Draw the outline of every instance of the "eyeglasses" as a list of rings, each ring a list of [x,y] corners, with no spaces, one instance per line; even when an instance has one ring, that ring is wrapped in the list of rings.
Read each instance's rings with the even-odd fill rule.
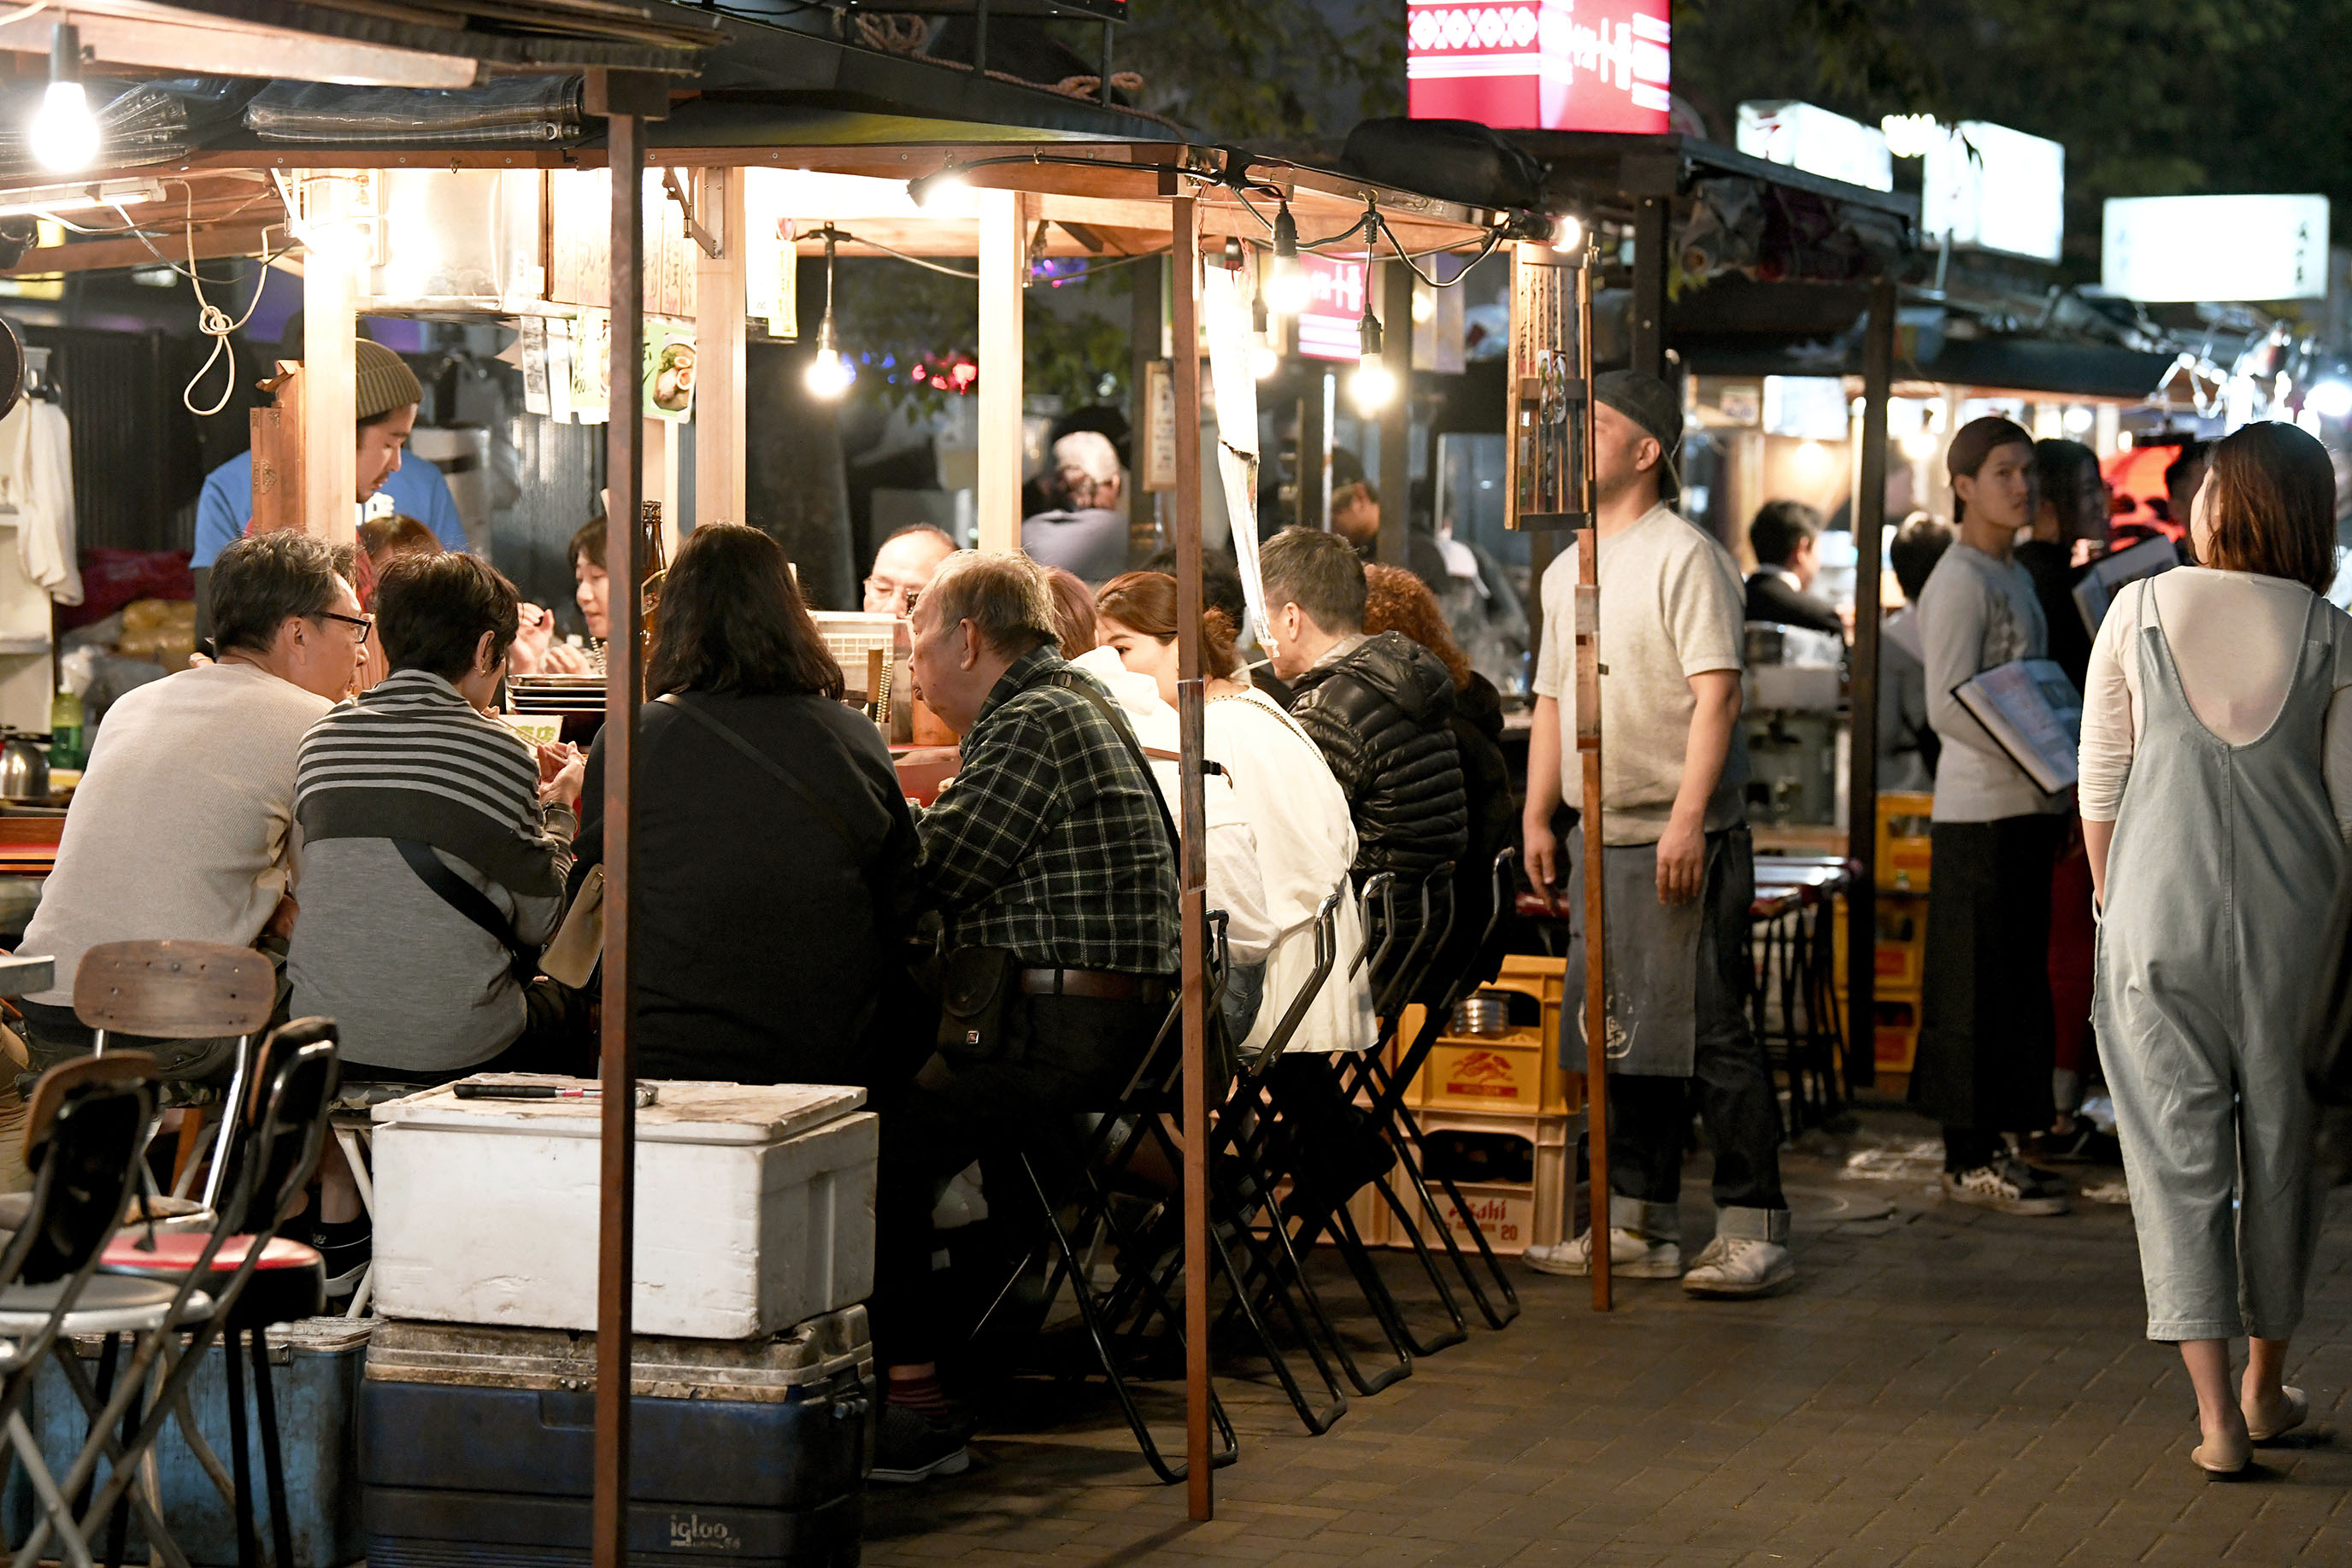
[[[372,618],[362,616],[352,616],[330,611],[318,612],[319,618],[341,622],[356,628],[356,642],[360,644],[365,644],[373,629],[373,623]]]
[[[888,606],[899,615],[910,614],[922,591],[919,586],[911,585],[879,577],[870,577],[864,580],[863,586],[868,603],[877,602]]]

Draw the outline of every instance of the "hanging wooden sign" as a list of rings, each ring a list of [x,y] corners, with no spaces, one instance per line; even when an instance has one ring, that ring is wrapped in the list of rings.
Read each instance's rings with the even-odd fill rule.
[[[1507,378],[1507,418],[1506,526],[1515,530],[1575,528],[1585,525],[1583,426],[1590,410],[1590,286],[1583,251],[1561,252],[1542,245],[1520,244],[1514,256]]]

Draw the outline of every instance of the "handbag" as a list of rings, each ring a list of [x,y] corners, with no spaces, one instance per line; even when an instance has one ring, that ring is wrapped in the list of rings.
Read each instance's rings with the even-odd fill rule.
[[[555,936],[540,956],[541,972],[574,989],[586,988],[602,962],[604,932],[604,866],[599,862],[589,869]]]

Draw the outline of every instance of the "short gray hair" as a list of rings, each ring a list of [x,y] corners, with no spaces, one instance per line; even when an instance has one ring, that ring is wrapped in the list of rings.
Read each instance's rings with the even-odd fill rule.
[[[944,559],[919,602],[937,617],[939,624],[947,628],[964,621],[971,622],[983,642],[998,653],[1017,657],[1039,646],[1058,646],[1057,622],[1047,569],[1022,553],[961,549]]]

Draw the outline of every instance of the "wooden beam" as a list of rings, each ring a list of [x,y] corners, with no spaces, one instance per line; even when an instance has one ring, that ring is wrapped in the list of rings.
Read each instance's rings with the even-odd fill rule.
[[[714,168],[703,172],[697,206],[701,222],[721,242],[719,257],[698,250],[696,382],[694,413],[696,525],[714,521],[747,521],[745,420],[746,337],[745,323],[747,263],[751,241],[746,228],[744,178],[741,170]]]
[[[27,250],[17,267],[6,270],[4,276],[17,277],[163,266],[154,254],[158,249],[173,262],[184,266],[191,257],[185,238],[173,237],[157,242],[153,251],[139,239],[99,240]],[[243,224],[209,230],[199,227],[194,239],[194,258],[200,261],[234,256],[258,256],[287,242],[283,224],[275,225],[267,233],[257,225]]]
[[[1174,242],[1171,292],[1176,435],[1175,548],[1177,562],[1180,718],[1181,1097],[1184,1139],[1182,1181],[1188,1512],[1195,1521],[1213,1516],[1213,1471],[1210,1448],[1210,1271],[1207,1161],[1209,1103],[1206,1030],[1205,843],[1202,553],[1201,523],[1202,482],[1199,335],[1200,255],[1192,198],[1178,195],[1169,202]]]
[[[303,274],[304,371],[299,379],[305,445],[303,516],[305,530],[338,546],[353,543],[356,508],[355,438],[355,359],[357,262],[313,250]],[[322,176],[311,187],[323,192],[343,183]],[[330,213],[341,195],[332,193],[319,198]]]
[[[1847,857],[1860,868],[1847,893],[1848,931],[1874,934],[1880,599],[1886,481],[1887,419],[1896,326],[1897,297],[1894,280],[1883,277],[1872,286],[1864,340],[1864,406],[1861,433],[1861,476],[1852,513],[1857,558],[1852,668]],[[1875,1082],[1874,941],[1858,937],[1849,942],[1845,1076],[1849,1086],[1871,1085]]]
[[[1390,260],[1371,268],[1365,286],[1379,288],[1378,311],[1383,325],[1382,365],[1394,375],[1395,392],[1389,403],[1378,412],[1380,518],[1376,552],[1378,561],[1399,566],[1409,566],[1412,402],[1411,399],[1413,277],[1402,262]]]
[[[470,57],[337,40],[297,30],[246,23],[141,0],[105,0],[102,11],[74,4],[69,13],[95,69],[111,66],[159,68],[177,74],[262,77],[348,84],[432,89],[470,88],[478,78],[478,63]],[[51,27],[65,13],[49,12],[0,25],[0,50],[45,55],[49,51]]]
[[[1020,549],[1023,440],[1024,332],[1025,242],[1018,194],[1008,190],[980,193],[978,446],[977,525],[979,549],[1008,552]]]
[[[604,916],[603,973],[601,1151],[592,1547],[593,1568],[627,1568],[633,1334],[635,1069],[633,1054],[635,986],[631,915],[636,862],[632,815],[638,716],[644,690],[639,630],[646,554],[639,514],[644,454],[644,422],[635,414],[643,327],[643,165],[645,126],[625,93],[609,94],[600,73],[591,78],[592,110],[606,110],[613,169],[609,279],[611,414],[607,423],[609,626],[604,752]]]
[[[1572,621],[1578,724],[1575,740],[1581,762],[1581,853],[1586,951],[1585,1019],[1588,1194],[1591,1303],[1597,1312],[1612,1311],[1613,1289],[1610,1221],[1607,963],[1602,783],[1602,725],[1598,571],[1595,401],[1589,395],[1594,374],[1592,332],[1592,260],[1576,268],[1577,330],[1580,380],[1588,392],[1580,404],[1578,436],[1582,445],[1576,509],[1586,524],[1577,531],[1579,567]]]

